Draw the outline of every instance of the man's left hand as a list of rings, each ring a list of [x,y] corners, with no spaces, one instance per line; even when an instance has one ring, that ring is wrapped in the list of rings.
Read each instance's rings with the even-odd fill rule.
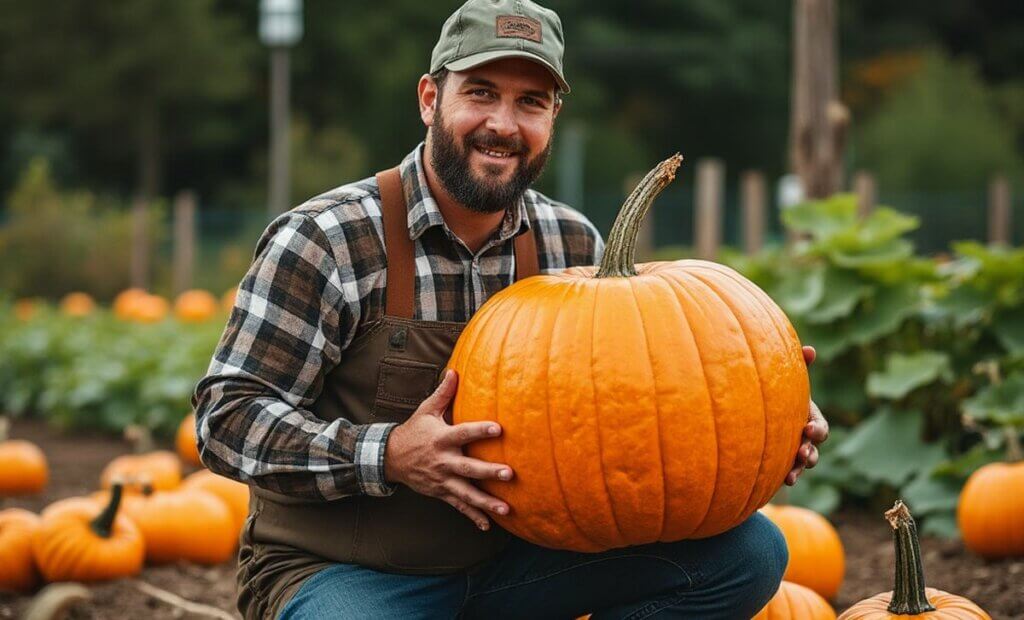
[[[794,485],[804,469],[811,469],[818,463],[819,455],[817,446],[828,438],[829,430],[828,423],[813,400],[809,404],[809,415],[807,424],[804,428],[801,444],[796,454],[794,466],[787,475],[785,479],[785,484],[790,486]],[[804,345],[803,352],[805,362],[809,365],[814,361],[816,354],[814,347]]]

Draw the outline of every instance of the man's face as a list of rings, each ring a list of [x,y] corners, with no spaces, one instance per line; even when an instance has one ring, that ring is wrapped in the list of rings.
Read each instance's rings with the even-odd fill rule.
[[[468,71],[449,74],[430,116],[430,162],[445,188],[458,202],[475,211],[491,213],[502,211],[515,203],[542,172],[550,152],[554,118],[557,113],[553,79],[548,71],[536,63],[522,59],[503,59]]]

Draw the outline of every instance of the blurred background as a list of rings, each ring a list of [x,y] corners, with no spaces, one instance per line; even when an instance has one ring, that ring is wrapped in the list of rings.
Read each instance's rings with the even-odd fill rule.
[[[78,289],[104,301],[133,283],[169,295],[193,286],[221,292],[235,285],[248,265],[255,241],[277,208],[268,205],[274,48],[289,69],[286,112],[290,178],[282,189],[287,209],[318,193],[393,165],[425,135],[416,109],[415,90],[443,21],[459,3],[410,0],[263,2],[263,9],[293,11],[302,28],[277,44],[261,34],[261,2],[237,0],[135,0],[112,3],[1,1],[0,13],[0,287],[11,295],[56,298]],[[1012,2],[840,0],[831,26],[811,14],[810,48],[799,47],[798,3],[755,0],[619,1],[549,0],[562,19],[566,38],[566,75],[574,88],[556,125],[554,156],[537,188],[584,211],[606,234],[631,179],[676,150],[686,157],[683,173],[656,208],[646,253],[697,247],[698,168],[711,158],[707,179],[718,243],[737,248],[780,240],[779,203],[792,202],[793,186],[779,179],[798,168],[793,151],[801,89],[824,85],[846,119],[833,138],[828,170],[834,190],[858,191],[867,200],[920,216],[920,227],[910,235],[922,253],[945,252],[952,239],[1024,238],[1024,4]],[[764,205],[762,241],[744,239],[743,203],[757,194]],[[822,74],[797,84],[800,48]],[[832,61],[816,47],[823,32],[834,40]],[[992,231],[992,208],[1004,229]]]

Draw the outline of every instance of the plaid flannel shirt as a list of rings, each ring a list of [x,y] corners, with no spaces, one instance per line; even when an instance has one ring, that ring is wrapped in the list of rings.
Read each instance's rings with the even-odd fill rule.
[[[319,195],[275,219],[261,236],[250,268],[239,286],[235,305],[205,376],[197,385],[191,401],[196,413],[198,442],[203,461],[214,472],[289,496],[315,500],[330,500],[360,493],[381,496],[394,492],[383,476],[385,445],[394,423],[355,424],[347,420],[322,421],[308,409],[321,392],[325,375],[337,365],[355,334],[384,315],[386,272],[380,197],[375,176]],[[415,250],[416,289],[414,319],[465,322],[493,294],[512,283],[514,275],[513,237],[529,228],[534,228],[541,272],[598,263],[604,244],[596,228],[581,214],[532,190],[506,216],[491,239],[475,255],[449,230],[428,188],[424,172],[422,143],[399,164],[409,212],[408,223]]]

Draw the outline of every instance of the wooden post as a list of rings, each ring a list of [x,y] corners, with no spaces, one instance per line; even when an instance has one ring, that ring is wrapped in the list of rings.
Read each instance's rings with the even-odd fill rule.
[[[190,191],[180,191],[174,199],[173,276],[173,290],[176,295],[192,287],[196,241],[195,219],[196,209],[196,198],[194,193]]]
[[[990,181],[988,191],[988,235],[990,243],[1010,245],[1011,238],[1011,210],[1012,206],[1010,185],[1006,176],[1000,174],[993,177]]]
[[[144,198],[138,197],[132,203],[132,227],[130,276],[131,286],[136,288],[149,289],[149,255],[148,204]]]
[[[716,258],[721,240],[724,167],[721,161],[716,159],[703,159],[698,162],[696,180],[696,206],[694,214],[695,220],[694,228],[696,237],[695,242],[697,257],[711,261]]]
[[[741,178],[741,205],[743,216],[744,249],[747,254],[754,254],[760,251],[764,245],[765,222],[765,216],[767,200],[767,193],[764,175],[758,171],[746,171]]]
[[[860,170],[855,173],[853,183],[853,188],[854,192],[858,197],[858,213],[861,218],[867,217],[875,208],[877,199],[877,187],[875,176],[868,171]]]
[[[656,211],[653,207],[648,212],[644,219],[638,232],[635,253],[636,261],[641,262],[651,260],[655,251],[654,236],[654,222],[656,215]],[[635,172],[628,175],[624,182],[624,196],[628,197],[639,184],[643,178],[644,173]]]
[[[789,146],[791,169],[802,178],[807,199],[824,198],[841,188],[842,153],[849,121],[849,112],[838,100],[836,25],[836,0],[794,0],[793,54],[793,68]]]

